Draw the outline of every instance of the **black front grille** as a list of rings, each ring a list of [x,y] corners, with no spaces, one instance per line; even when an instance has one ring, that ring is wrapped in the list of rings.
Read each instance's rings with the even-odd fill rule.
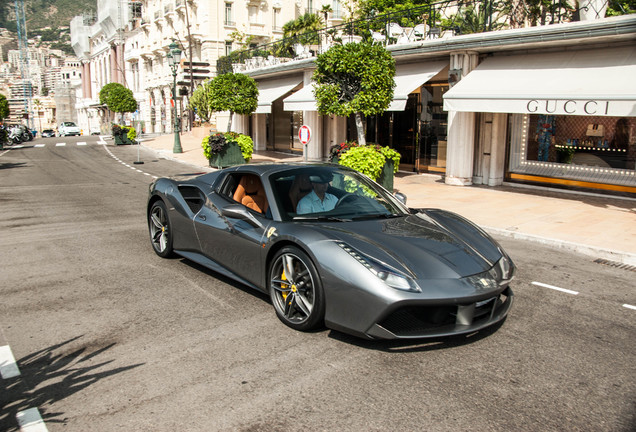
[[[457,306],[408,306],[396,310],[380,323],[381,326],[394,334],[404,336],[411,334],[425,333],[429,330],[440,327],[454,324],[456,319]]]
[[[453,333],[453,330],[459,330],[466,327],[477,326],[490,320],[508,300],[509,295],[508,290],[495,297],[471,304],[465,305],[407,306],[395,310],[378,324],[382,327],[399,337],[404,337],[440,333]]]

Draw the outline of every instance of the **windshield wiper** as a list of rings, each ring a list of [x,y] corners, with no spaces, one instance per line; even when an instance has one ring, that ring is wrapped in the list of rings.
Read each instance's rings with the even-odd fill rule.
[[[390,219],[388,218],[391,218],[402,217],[403,215],[402,214],[390,213],[375,213],[373,214],[367,214],[359,216],[352,218],[352,220],[377,219],[376,218]]]
[[[296,216],[292,219],[295,221],[309,221],[313,220],[320,221],[324,221],[347,222],[352,220],[350,219],[345,219],[333,216],[317,215],[315,216]]]

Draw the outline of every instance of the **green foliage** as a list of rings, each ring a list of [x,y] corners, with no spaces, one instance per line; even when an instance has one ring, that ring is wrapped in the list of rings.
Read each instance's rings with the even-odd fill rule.
[[[308,12],[303,15],[295,19],[284,24],[283,27],[284,38],[292,38],[297,43],[304,45],[320,44],[320,37],[317,32],[323,28],[324,24],[319,14],[318,14]]]
[[[113,136],[123,137],[124,134],[130,141],[134,143],[137,135],[134,127],[125,126],[114,123],[111,126],[111,132]]]
[[[318,107],[318,111],[322,114],[332,114],[345,117],[355,114],[358,143],[365,144],[365,136],[362,124],[362,114],[369,116],[383,113],[392,101],[394,88],[395,62],[391,55],[381,44],[359,43],[336,44],[316,59],[316,68],[313,74],[313,79],[316,84],[314,92]]]
[[[228,123],[228,132],[232,123],[232,117],[234,113],[245,115],[249,115],[256,110],[258,101],[258,90],[256,82],[253,78],[243,74],[227,73],[216,77],[207,83],[208,93],[208,102],[211,111],[230,111],[230,116]]]
[[[207,85],[208,79],[203,84],[197,87],[194,91],[189,101],[189,109],[194,110],[201,120],[205,122],[209,122],[211,113],[210,108],[208,97],[209,97]]]
[[[253,146],[253,141],[250,136],[241,134],[237,139],[238,144],[241,149],[244,159],[248,162],[251,160],[253,152],[254,147]]]
[[[255,80],[247,75],[241,74],[228,73],[216,77],[207,83],[209,91],[208,96],[209,106],[212,111],[229,111],[233,113],[248,115],[255,111],[257,107],[258,89]]]
[[[10,112],[9,109],[8,102],[6,98],[3,94],[0,94],[0,121],[8,117]]]
[[[208,160],[212,158],[213,155],[220,153],[226,148],[229,143],[236,143],[241,150],[242,155],[246,162],[247,162],[251,159],[253,151],[253,141],[249,136],[232,132],[227,132],[225,133],[212,133],[208,136],[204,137],[201,144],[203,149],[204,155]]]
[[[109,99],[110,93],[115,87],[121,86],[121,84],[117,83],[109,83],[105,85],[104,85],[100,91],[99,94],[99,103],[106,106]]]
[[[212,155],[220,153],[227,145],[227,141],[223,133],[212,133],[208,136],[204,137],[202,144],[204,155],[207,159],[211,159]]]
[[[118,83],[110,83],[103,86],[99,93],[99,99],[101,104],[105,104],[112,111],[117,113],[132,112],[136,111],[138,106],[133,94],[131,90]]]
[[[350,148],[347,152],[341,155],[339,162],[340,165],[346,166],[354,169],[374,180],[378,179],[385,163],[385,159],[383,155],[376,150],[374,146],[360,146]]]
[[[607,11],[606,16],[613,16],[636,13],[636,0],[610,0]]]
[[[401,156],[397,151],[387,146],[383,147],[377,146],[378,151],[383,155],[386,160],[393,159],[393,169],[394,173],[397,173],[399,169],[399,165]]]
[[[129,140],[134,142],[136,138],[137,134],[136,133],[136,129],[133,127],[129,127],[128,129],[127,136]]]
[[[100,103],[107,105],[108,109],[116,113],[133,112],[137,110],[138,105],[131,90],[118,83],[108,83],[100,91],[99,95]]]
[[[367,116],[383,113],[389,105],[393,97],[395,63],[391,55],[383,46],[366,43],[349,43],[342,45],[335,45],[317,58],[313,79],[317,83],[315,92],[319,113],[324,114],[332,114],[345,117],[358,112]]]

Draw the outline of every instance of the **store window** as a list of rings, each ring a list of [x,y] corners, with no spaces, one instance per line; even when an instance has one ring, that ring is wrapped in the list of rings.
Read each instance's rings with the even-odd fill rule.
[[[509,171],[512,175],[517,174],[562,178],[580,181],[630,186],[636,186],[635,164],[636,154],[636,117],[569,116],[557,115],[512,114],[510,118],[510,148]]]

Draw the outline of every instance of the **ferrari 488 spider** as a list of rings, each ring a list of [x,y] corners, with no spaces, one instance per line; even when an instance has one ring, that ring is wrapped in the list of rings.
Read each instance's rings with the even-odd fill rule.
[[[515,272],[515,265],[495,240],[474,224],[459,215],[438,209],[412,209],[405,206],[406,196],[392,194],[363,175],[341,166],[328,164],[249,164],[179,179],[159,178],[150,185],[147,215],[151,244],[160,257],[179,255],[268,294],[280,321],[295,329],[305,331],[322,326],[370,339],[420,338],[469,333],[503,321],[511,307],[513,295],[509,285]]]

